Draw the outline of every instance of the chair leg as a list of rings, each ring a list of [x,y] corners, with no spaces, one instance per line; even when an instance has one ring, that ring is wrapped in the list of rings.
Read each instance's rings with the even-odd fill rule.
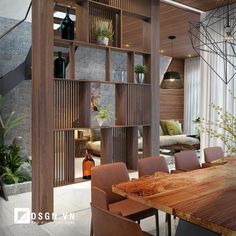
[[[165,222],[168,222],[168,213],[166,213]]]
[[[167,217],[168,221],[167,219],[168,229],[168,236],[171,236],[171,215],[169,214],[167,214]]]
[[[155,216],[156,230],[156,236],[159,236],[159,215],[158,211],[156,211]]]
[[[90,236],[93,236],[93,229],[92,218],[91,220],[90,232]]]

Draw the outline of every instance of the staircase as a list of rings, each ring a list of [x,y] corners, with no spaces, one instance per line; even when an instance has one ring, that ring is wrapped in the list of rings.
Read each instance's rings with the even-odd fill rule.
[[[31,1],[23,19],[19,21],[12,19],[0,17],[0,21],[3,21],[0,25],[0,94],[4,96],[6,94],[23,80],[29,79],[26,72],[31,68],[31,23],[25,21],[29,14],[32,4]],[[7,26],[10,28],[6,30]]]

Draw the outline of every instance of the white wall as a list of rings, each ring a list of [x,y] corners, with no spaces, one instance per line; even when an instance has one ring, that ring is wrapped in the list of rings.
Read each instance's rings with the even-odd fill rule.
[[[25,17],[28,7],[30,3],[30,0],[0,0],[0,17],[3,17],[12,19],[21,20]],[[27,21],[31,22],[31,11],[27,18]]]

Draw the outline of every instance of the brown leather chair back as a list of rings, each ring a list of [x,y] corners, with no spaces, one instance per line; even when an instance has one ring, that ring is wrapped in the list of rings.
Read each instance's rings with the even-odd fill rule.
[[[106,164],[94,167],[91,172],[91,187],[96,187],[106,192],[107,196],[108,204],[123,200],[125,198],[121,196],[112,192],[112,185],[131,180],[129,178],[129,177],[126,165],[121,162],[117,162],[119,163]],[[93,201],[93,193],[92,195],[92,203]]]
[[[138,236],[144,236],[144,235],[139,225],[132,221],[119,215],[114,214],[109,211],[96,207],[91,204],[92,212],[92,217],[93,231],[95,236],[125,236],[125,235],[129,236],[133,235]]]
[[[169,173],[169,171],[165,158],[161,156],[157,156],[159,157],[151,157],[143,158],[138,160],[138,171],[139,177],[141,177],[145,175],[150,175],[155,173],[156,172],[162,172]]]
[[[199,162],[198,158],[195,151],[181,151],[183,152],[176,153],[174,154],[175,160],[175,164],[176,170],[189,171],[201,168],[201,166]]]
[[[205,162],[208,163],[221,158],[224,157],[224,153],[221,147],[220,146],[216,146],[214,147],[209,147],[204,149],[204,152]]]

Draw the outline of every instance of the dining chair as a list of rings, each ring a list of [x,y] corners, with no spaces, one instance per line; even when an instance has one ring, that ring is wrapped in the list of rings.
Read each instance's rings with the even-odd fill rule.
[[[169,171],[165,158],[162,156],[158,156],[156,157],[149,157],[143,158],[138,160],[138,172],[139,178],[147,175],[151,175],[155,173],[156,172],[160,172],[169,173]],[[171,215],[167,213],[166,214],[166,220],[168,224],[168,236],[171,236]]]
[[[220,146],[216,146],[214,147],[209,147],[204,149],[204,155],[206,164],[207,163],[209,163],[216,160],[221,158],[224,157],[224,153],[222,148]]]
[[[180,171],[189,171],[199,169],[201,168],[201,166],[195,151],[182,151],[174,154],[175,162],[175,168],[177,172]]]
[[[162,172],[169,173],[169,171],[165,158],[161,156],[157,156],[159,157],[149,157],[143,158],[138,160],[138,171],[139,177],[141,177],[147,175],[151,175],[155,173],[156,172]]]
[[[97,207],[92,204],[91,203],[92,214],[92,218],[94,233],[95,236],[123,236],[128,235],[133,236],[131,235],[138,236],[152,236],[149,233],[142,231],[139,225],[133,221],[120,215],[115,214],[110,211]]]
[[[143,219],[155,215],[156,231],[156,235],[159,235],[159,222],[158,211],[155,209],[130,199],[128,199],[112,192],[112,185],[117,184],[122,182],[126,182],[130,180],[129,177],[126,165],[121,162],[116,162],[118,163],[106,164],[102,165],[92,168],[91,175],[91,203],[97,207],[109,210],[113,213],[117,213],[121,215],[134,221],[139,221]],[[90,235],[93,235],[93,228],[91,222],[91,228]]]

